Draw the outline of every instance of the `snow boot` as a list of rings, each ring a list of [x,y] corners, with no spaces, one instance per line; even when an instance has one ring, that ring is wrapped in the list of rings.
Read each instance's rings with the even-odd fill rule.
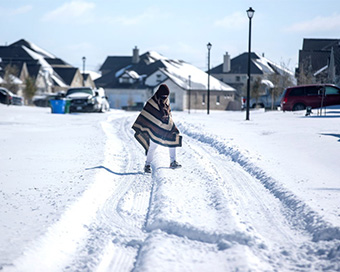
[[[151,173],[151,166],[149,165],[145,165],[144,170],[145,173]]]
[[[176,161],[172,161],[174,162],[171,162],[170,167],[171,168],[173,169],[180,168],[183,166],[181,165]]]

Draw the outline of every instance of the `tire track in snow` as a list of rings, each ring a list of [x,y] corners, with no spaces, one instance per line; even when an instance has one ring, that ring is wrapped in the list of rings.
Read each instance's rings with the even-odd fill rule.
[[[313,237],[313,241],[316,242],[323,240],[327,241],[335,239],[340,240],[340,229],[331,225],[325,221],[314,211],[296,196],[291,192],[284,188],[276,181],[271,177],[267,175],[264,171],[255,165],[244,155],[236,148],[228,145],[224,140],[212,135],[205,133],[201,133],[198,129],[180,122],[178,126],[182,132],[186,134],[190,137],[210,146],[221,154],[227,157],[239,165],[247,172],[261,182],[265,188],[269,190],[273,195],[281,201],[283,205],[291,211],[291,220],[293,220],[295,225],[299,225],[299,227],[304,229],[310,233]]]
[[[206,161],[223,177],[230,176],[232,187],[236,188],[238,192],[232,196],[240,204],[239,208],[235,206],[238,216],[242,215],[244,223],[248,224],[248,229],[255,230],[264,241],[262,249],[267,249],[265,237],[271,233],[270,243],[275,241],[270,250],[263,250],[263,257],[272,263],[276,260],[276,270],[285,267],[290,270],[310,271],[311,266],[315,269],[329,269],[340,270],[340,247],[337,243],[339,230],[330,226],[291,193],[283,190],[275,181],[254,165],[249,162],[239,151],[227,146],[221,141],[211,136],[207,136],[196,131],[195,132],[185,129],[180,125],[181,130],[197,143],[191,145],[198,154],[204,154],[211,159]],[[253,179],[253,183],[249,178],[241,178],[237,171],[232,172],[238,167]],[[231,194],[224,189],[230,187],[225,178],[221,190],[226,192],[226,197]],[[229,164],[234,164],[238,166],[227,171]],[[260,218],[251,210],[255,209]],[[213,165],[219,161],[219,165]],[[248,201],[252,199],[252,205]],[[263,230],[267,224],[268,228]],[[204,146],[198,149],[197,146]],[[215,153],[215,156],[210,155]]]
[[[168,159],[168,148],[157,147],[160,149],[155,156],[153,181],[154,185],[149,215],[147,219],[146,229],[148,235],[140,250],[136,263],[134,271],[152,271],[152,261],[160,262],[164,268],[160,268],[160,271],[166,271],[174,263],[179,266],[186,267],[187,271],[199,271],[204,267],[210,267],[207,271],[212,269],[216,271],[228,271],[237,267],[243,271],[254,268],[259,260],[252,252],[247,249],[256,237],[249,235],[246,230],[239,227],[239,223],[235,221],[228,206],[228,202],[222,194],[215,180],[221,178],[216,171],[212,173],[210,167],[200,164],[200,157],[207,155],[203,153],[199,154],[186,144],[180,149],[178,157],[183,164],[183,169],[173,170],[166,167]],[[181,259],[181,249],[186,247],[189,241],[193,248],[192,253],[186,253],[186,263]],[[205,251],[206,256],[210,256],[208,261],[203,256],[200,264],[190,257]],[[192,265],[197,269],[189,269]],[[192,249],[184,249],[185,252]]]
[[[116,183],[115,189],[101,208],[97,212],[96,219],[87,227],[90,234],[85,245],[79,251],[78,258],[74,260],[72,265],[69,266],[70,271],[78,270],[101,271],[131,271],[140,245],[144,239],[143,227],[149,203],[150,193],[150,178],[140,171],[135,169],[141,169],[142,155],[131,135],[131,122],[130,118],[123,117],[123,118],[112,120],[105,129],[108,139],[108,153],[111,157],[105,160],[105,165],[97,167],[100,171],[106,171],[112,176],[112,182]],[[118,153],[116,150],[117,146],[112,146],[113,144],[121,145]],[[113,138],[118,137],[119,141]]]
[[[207,169],[218,174],[218,185],[225,199],[229,199],[228,204],[229,208],[232,209],[234,220],[238,221],[239,225],[252,239],[247,245],[254,255],[259,259],[261,263],[266,263],[273,269],[290,270],[297,262],[303,266],[308,267],[308,263],[301,258],[298,260],[294,260],[296,248],[301,239],[301,234],[296,235],[287,223],[286,217],[282,213],[282,204],[274,197],[253,177],[243,170],[240,166],[220,155],[214,150],[192,139],[190,146],[197,154],[204,157],[201,163],[206,165]],[[285,255],[293,255],[291,257]]]
[[[81,197],[63,214],[58,222],[51,226],[45,234],[32,244],[30,248],[26,250],[24,255],[14,261],[13,267],[9,267],[7,271],[47,271],[51,272],[56,271],[75,271],[74,266],[77,266],[77,261],[82,259],[92,265],[97,260],[98,256],[89,245],[96,244],[100,244],[104,242],[100,237],[95,237],[89,226],[96,220],[96,214],[105,204],[105,203],[115,191],[117,186],[112,181],[112,174],[107,171],[97,171],[94,183],[90,185]],[[86,270],[86,265],[80,266],[80,270]],[[86,170],[89,171],[99,167],[94,167]],[[115,151],[119,153],[119,145]],[[95,233],[100,234],[100,230]],[[88,258],[83,258],[87,254]]]

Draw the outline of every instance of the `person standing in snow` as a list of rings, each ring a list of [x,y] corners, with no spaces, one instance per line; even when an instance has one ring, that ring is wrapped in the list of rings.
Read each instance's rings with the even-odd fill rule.
[[[132,127],[135,132],[135,139],[141,144],[145,150],[146,156],[146,161],[144,169],[145,173],[151,173],[151,162],[152,162],[154,153],[158,145],[169,147],[170,163],[170,168],[178,168],[182,166],[176,161],[176,147],[182,147],[182,137],[174,123],[172,118],[169,98],[170,90],[166,84],[161,84],[155,94],[148,100]]]

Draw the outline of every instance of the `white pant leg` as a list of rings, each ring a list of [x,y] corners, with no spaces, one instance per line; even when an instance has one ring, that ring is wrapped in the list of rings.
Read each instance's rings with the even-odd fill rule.
[[[146,164],[146,165],[150,165],[153,159],[153,156],[156,149],[158,145],[154,142],[151,139],[150,141],[150,145],[147,153]]]
[[[171,163],[176,160],[176,148],[174,147],[169,147],[170,160],[170,164]]]

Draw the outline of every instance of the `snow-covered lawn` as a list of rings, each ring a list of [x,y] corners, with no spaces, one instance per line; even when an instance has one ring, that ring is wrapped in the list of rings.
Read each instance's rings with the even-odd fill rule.
[[[211,112],[210,116],[203,112],[173,112],[174,119],[183,136],[183,147],[177,149],[178,160],[184,167],[176,170],[169,169],[168,150],[162,147],[158,148],[152,174],[143,174],[145,156],[142,149],[134,138],[131,126],[138,113],[113,110],[104,114],[52,114],[48,108],[25,107],[10,107],[0,104],[0,270],[7,271],[316,271],[340,271],[340,169],[338,159],[340,152],[340,109],[328,108],[326,116],[304,116],[304,112],[278,112],[250,111],[250,121],[245,121],[245,112]]]

